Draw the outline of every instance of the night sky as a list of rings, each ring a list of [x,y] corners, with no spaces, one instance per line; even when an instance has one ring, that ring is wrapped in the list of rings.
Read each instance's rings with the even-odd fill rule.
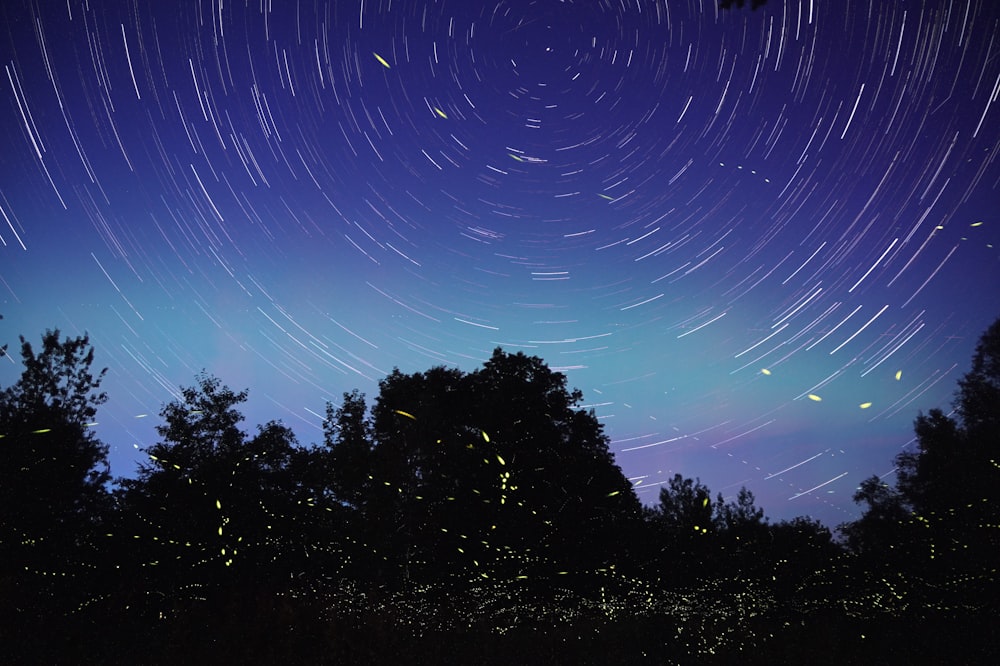
[[[919,410],[948,406],[980,334],[1000,313],[1000,6],[992,0],[870,1],[771,0],[763,8],[718,10],[710,0],[457,1],[9,2],[0,9],[0,314],[0,341],[37,340],[46,327],[91,336],[110,400],[99,412],[98,434],[111,448],[112,474],[129,476],[155,437],[158,411],[204,368],[234,388],[250,388],[246,426],[280,418],[306,443],[319,442],[325,403],[356,387],[375,398],[378,380],[395,368],[414,373],[439,364],[473,371],[498,347],[540,356],[578,387],[607,429],[618,462],[647,503],[677,471],[729,497],[745,484],[773,520],[807,513],[832,526],[859,515],[850,495],[865,476],[892,474],[892,456],[913,442],[912,423]],[[3,360],[0,385],[15,381],[20,366]]]

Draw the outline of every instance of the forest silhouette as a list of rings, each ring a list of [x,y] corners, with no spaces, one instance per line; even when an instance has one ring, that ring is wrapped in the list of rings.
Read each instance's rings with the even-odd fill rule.
[[[916,417],[917,447],[897,455],[894,486],[875,476],[861,482],[854,499],[863,507],[860,519],[831,529],[806,517],[771,523],[746,488],[728,501],[697,480],[677,475],[662,486],[656,505],[643,506],[609,450],[609,441],[593,412],[579,408],[583,396],[539,358],[497,350],[472,373],[438,366],[414,375],[394,371],[382,380],[372,405],[356,390],[327,407],[322,443],[304,445],[278,420],[244,431],[240,407],[248,395],[205,373],[160,412],[157,440],[132,476],[111,480],[107,445],[96,437],[92,422],[105,398],[90,339],[46,331],[38,349],[21,337],[22,376],[0,392],[0,661],[7,663],[598,664],[659,663],[1000,663],[996,626],[1000,546],[1000,319],[983,334],[949,413],[936,409]]]

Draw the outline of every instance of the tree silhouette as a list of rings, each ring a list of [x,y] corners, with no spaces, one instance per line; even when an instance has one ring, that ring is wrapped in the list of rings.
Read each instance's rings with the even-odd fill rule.
[[[372,426],[368,417],[365,396],[358,390],[343,394],[343,401],[339,408],[327,403],[326,418],[323,424],[325,448],[328,454],[323,471],[334,495],[339,501],[356,510],[361,508],[366,489],[371,485],[369,477],[373,443]]]
[[[1000,564],[1000,452],[1000,322],[999,318],[982,335],[973,354],[971,369],[959,380],[952,417],[936,409],[916,418],[917,450],[900,453],[895,460],[898,469],[897,490],[913,513],[914,552],[927,562],[927,573],[943,585],[953,580],[978,581],[964,593],[983,602],[1000,594],[996,572]]]
[[[438,367],[414,375],[395,371],[383,380],[371,411],[359,391],[346,392],[340,405],[328,405],[321,446],[301,446],[289,428],[274,420],[246,433],[240,408],[248,396],[205,374],[161,410],[162,424],[135,478],[119,479],[113,497],[106,493],[106,450],[89,427],[104,396],[86,337],[66,340],[48,331],[39,352],[22,340],[22,379],[0,393],[0,655],[18,663],[96,662],[383,663],[387,662],[540,663],[646,663],[651,654],[682,663],[777,663],[804,660],[992,663],[997,590],[997,449],[998,327],[996,323],[979,342],[970,372],[959,382],[955,411],[917,417],[918,449],[899,455],[895,487],[875,476],[863,481],[854,499],[865,506],[862,518],[839,528],[849,549],[840,548],[824,525],[805,517],[771,524],[745,487],[728,500],[678,473],[662,487],[657,505],[642,509],[594,414],[578,407],[583,395],[537,358],[495,350],[484,366],[471,372]]]
[[[898,489],[915,511],[931,521],[970,526],[995,523],[1000,515],[996,508],[1000,502],[1000,396],[1000,318],[987,329],[979,341],[973,356],[971,370],[959,380],[952,417],[937,409],[919,415],[915,424],[918,445],[916,450],[902,453],[895,459],[899,470]]]
[[[741,579],[762,574],[766,567],[770,567],[770,527],[762,509],[756,506],[754,494],[743,486],[732,501],[725,502],[720,492],[714,507],[713,521],[716,534],[716,558],[718,562],[719,572]]]
[[[959,380],[953,415],[947,415],[938,408],[918,416],[915,422],[917,449],[902,452],[895,458],[897,477],[894,489],[874,476],[863,483],[854,500],[868,504],[861,519],[840,529],[855,550],[872,550],[882,553],[898,544],[912,558],[918,551],[922,558],[938,560],[932,568],[941,570],[945,560],[952,575],[959,569],[970,575],[982,572],[982,567],[996,566],[1000,543],[995,526],[1000,523],[1000,418],[1000,322],[999,318],[982,334],[973,356],[971,369]]]
[[[853,496],[854,503],[866,505],[860,520],[840,526],[839,530],[845,539],[846,545],[855,552],[883,561],[900,542],[910,515],[903,496],[894,488],[877,476],[872,476],[863,481]]]
[[[696,534],[706,534],[712,530],[714,525],[713,512],[709,489],[697,479],[684,478],[681,474],[675,474],[665,487],[660,489],[659,502],[654,510],[653,519],[666,530],[677,535]]]
[[[68,627],[78,609],[93,593],[99,529],[106,516],[108,495],[104,486],[110,480],[106,446],[95,435],[91,426],[99,406],[107,399],[98,389],[105,371],[92,372],[94,353],[87,336],[62,339],[58,330],[47,331],[42,337],[42,346],[37,350],[21,336],[21,358],[24,368],[19,381],[0,392],[0,563],[0,637],[10,646],[18,633]]]
[[[181,398],[166,405],[160,413],[165,422],[156,428],[162,440],[146,449],[149,461],[141,464],[137,478],[120,480],[120,534],[133,548],[131,576],[143,581],[147,606],[142,612],[157,616],[189,614],[202,600],[215,608],[232,604],[249,592],[287,593],[292,577],[323,565],[336,574],[335,527],[339,506],[315,484],[313,452],[299,446],[292,431],[278,422],[268,422],[251,438],[238,427],[243,418],[237,407],[246,400],[247,391],[235,392],[213,377],[201,374],[197,386],[182,389]]]
[[[706,565],[706,558],[716,556],[714,507],[712,503],[710,490],[697,479],[684,478],[681,474],[675,474],[660,491],[658,504],[645,510],[646,525],[653,536],[652,564],[656,567],[656,574],[669,584],[676,585],[686,584],[711,572],[714,568]]]
[[[747,4],[746,0],[719,0],[718,5],[720,9],[724,9],[743,8]],[[751,0],[751,8],[755,10],[763,6],[767,3],[767,0]]]
[[[496,452],[507,461],[506,482],[498,478],[503,498],[517,510],[504,514],[514,535],[527,526],[530,540],[544,546],[552,559],[580,566],[598,566],[614,560],[615,540],[640,516],[640,506],[630,483],[626,480],[609,449],[609,440],[593,412],[575,408],[584,399],[580,390],[567,390],[565,375],[551,371],[539,357],[505,353],[498,348],[482,368],[470,376],[478,420],[493,439]]]
[[[983,623],[998,611],[1000,555],[1000,464],[1000,323],[998,319],[982,334],[973,356],[971,370],[960,379],[952,414],[936,409],[916,417],[917,449],[899,454],[895,459],[897,475],[895,487],[874,476],[864,481],[853,499],[866,505],[861,518],[838,528],[853,552],[858,555],[857,577],[863,584],[854,593],[880,600],[892,618],[911,624],[914,638],[945,630],[975,636],[947,654],[947,659],[969,663],[982,660],[990,650],[995,658],[1000,651],[994,631]],[[941,651],[939,645],[920,639],[910,651],[926,656]]]
[[[756,506],[753,493],[742,486],[735,499],[726,503],[720,493],[717,499],[715,510],[715,522],[717,529],[744,540],[757,539],[766,532],[766,520],[763,509]]]
[[[370,455],[362,444],[346,449],[351,433],[363,433],[355,401],[346,400],[337,417],[344,455],[371,456],[371,476],[358,491],[364,495],[362,511],[373,551],[405,580],[431,580],[454,575],[464,579],[533,577],[543,572],[591,568],[611,563],[615,535],[638,517],[639,505],[632,488],[612,459],[606,436],[593,414],[575,408],[583,394],[567,390],[564,375],[550,370],[539,358],[507,353],[498,348],[482,368],[469,374],[441,367],[408,376],[396,370],[382,381],[373,411]]]
[[[835,559],[842,555],[843,549],[834,540],[830,529],[817,520],[802,516],[789,520],[783,520],[769,526],[770,540],[769,557],[765,557],[771,567],[770,574],[782,593],[789,595],[794,589],[802,590],[803,581],[813,577],[822,580],[822,576]],[[823,596],[829,600],[828,593]]]

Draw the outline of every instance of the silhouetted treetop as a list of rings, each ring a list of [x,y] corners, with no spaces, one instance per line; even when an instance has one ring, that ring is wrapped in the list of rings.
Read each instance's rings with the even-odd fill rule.
[[[932,586],[940,604],[959,603],[973,607],[985,603],[993,604],[1000,595],[998,572],[1000,564],[1000,429],[1000,318],[981,336],[973,356],[970,370],[959,381],[952,414],[934,408],[915,419],[916,447],[895,456],[896,474],[894,486],[874,475],[864,481],[853,499],[866,505],[860,519],[838,527],[852,550],[867,557],[868,564],[910,573],[914,578]]]
[[[90,428],[103,396],[87,339],[45,334],[41,351],[22,341],[23,377],[0,393],[0,652],[15,663],[63,663],[66,657],[97,663],[551,663],[648,663],[754,663],[882,661],[988,663],[998,588],[996,424],[997,336],[991,327],[961,383],[953,415],[936,410],[917,418],[918,449],[901,455],[895,487],[875,476],[864,481],[854,499],[866,506],[862,519],[841,527],[851,552],[834,542],[828,529],[808,517],[770,524],[748,489],[714,500],[706,484],[677,474],[663,485],[656,505],[643,508],[610,451],[608,439],[593,412],[579,407],[583,395],[537,357],[496,349],[483,366],[470,372],[440,366],[408,375],[396,370],[382,380],[371,410],[358,390],[327,406],[321,445],[301,446],[290,428],[275,420],[245,432],[241,408],[248,396],[205,373],[162,408],[158,436],[134,478],[119,479],[112,498],[105,493],[106,450]]]
[[[5,526],[20,525],[19,530],[53,530],[72,515],[93,517],[96,506],[104,497],[104,484],[110,480],[106,446],[97,439],[91,427],[98,408],[108,397],[98,389],[106,370],[93,373],[94,351],[87,336],[62,339],[58,330],[50,330],[43,335],[41,348],[37,350],[21,336],[21,357],[24,368],[19,381],[0,392],[0,512]]]
[[[132,537],[141,567],[135,574],[144,576],[148,588],[157,590],[164,599],[187,599],[191,591],[209,586],[236,585],[267,572],[289,576],[321,541],[333,542],[327,523],[334,519],[335,503],[328,497],[315,474],[315,451],[302,448],[290,428],[274,420],[258,427],[256,434],[248,435],[238,426],[244,418],[238,407],[246,400],[247,391],[233,391],[214,377],[202,373],[196,386],[182,388],[180,397],[160,410],[164,422],[156,428],[162,440],[143,450],[150,459],[140,464],[138,479],[120,479],[121,532]],[[157,565],[167,558],[175,565],[166,569]]]
[[[958,382],[959,386],[955,408],[964,428],[969,431],[972,436],[992,438],[992,442],[1000,442],[1000,317],[982,334],[977,344],[973,357],[970,371]]]
[[[605,433],[593,414],[577,408],[583,394],[567,389],[565,376],[548,368],[541,359],[496,349],[482,368],[469,373],[442,367],[407,375],[396,370],[383,380],[372,413],[370,432],[361,414],[363,406],[357,395],[346,396],[343,407],[328,412],[328,438],[339,461],[370,461],[370,479],[353,478],[354,487],[345,486],[350,470],[334,473],[346,501],[360,504],[373,541],[387,558],[401,562],[407,571],[458,566],[504,565],[509,574],[537,561],[603,561],[609,557],[612,534],[639,515],[639,504],[632,487],[613,460]]]
[[[725,9],[742,8],[746,6],[748,0],[719,0],[718,5],[720,9]],[[755,10],[763,6],[767,3],[767,0],[750,0],[751,8]]]
[[[52,662],[58,649],[68,638],[61,630],[68,625],[69,613],[95,595],[94,571],[102,556],[99,551],[100,527],[110,509],[105,485],[110,479],[106,446],[96,436],[91,425],[99,407],[107,398],[99,389],[104,370],[95,374],[91,368],[95,356],[87,336],[63,339],[57,330],[44,333],[39,350],[21,337],[22,374],[16,383],[0,391],[0,646],[5,658],[17,663],[20,643],[28,637],[45,636],[49,655],[39,663]]]
[[[900,453],[895,460],[898,469],[897,488],[908,505],[918,514],[929,519],[933,514],[940,520],[969,520],[986,524],[995,524],[1000,515],[1000,451],[1000,318],[985,331],[979,340],[972,358],[971,368],[958,382],[958,388],[954,402],[954,416],[947,415],[937,408],[916,418],[917,449]]]

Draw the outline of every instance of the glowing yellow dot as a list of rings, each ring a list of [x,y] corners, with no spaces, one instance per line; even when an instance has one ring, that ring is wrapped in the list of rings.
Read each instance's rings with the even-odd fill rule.
[[[866,403],[862,403],[858,406],[862,409],[867,409],[871,407],[873,403],[869,402],[864,402]]]
[[[761,373],[767,376],[769,376],[772,374],[770,370],[766,368],[762,368],[764,369],[761,369]]]
[[[822,401],[822,398],[819,396],[814,394],[810,394],[807,396],[810,400],[818,402]]]
[[[382,65],[388,69],[392,69],[390,65],[383,57],[376,53],[372,53],[375,57]]]

